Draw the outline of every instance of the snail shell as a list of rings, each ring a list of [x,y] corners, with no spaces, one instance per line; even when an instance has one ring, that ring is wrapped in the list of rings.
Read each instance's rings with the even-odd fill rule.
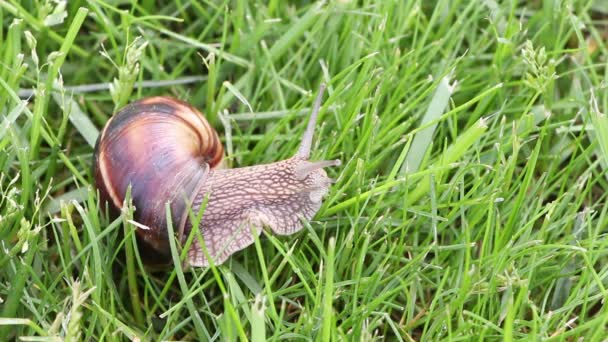
[[[308,162],[313,132],[323,92],[322,86],[298,153],[291,158],[269,164],[230,169],[223,168],[224,151],[217,133],[197,110],[185,102],[169,97],[150,97],[135,102],[118,111],[108,122],[99,137],[95,148],[94,169],[95,179],[102,201],[117,209],[122,209],[127,191],[131,186],[131,198],[135,208],[134,219],[138,222],[137,235],[140,241],[140,252],[153,263],[165,263],[171,260],[165,211],[165,203],[170,202],[171,219],[179,240],[183,244],[195,228],[201,232],[202,240],[195,238],[188,251],[187,263],[192,266],[208,266],[209,262],[202,243],[215,264],[221,264],[232,254],[252,244],[256,234],[260,235],[262,227],[269,227],[275,234],[286,235],[299,231],[302,227],[301,219],[310,220],[319,209],[331,182],[323,168],[340,164],[339,160]],[[188,214],[190,209],[195,215],[206,201],[200,226],[194,228]]]

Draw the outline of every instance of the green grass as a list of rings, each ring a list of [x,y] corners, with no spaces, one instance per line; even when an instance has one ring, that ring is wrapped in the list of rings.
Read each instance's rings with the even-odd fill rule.
[[[139,1],[70,0],[63,9],[42,0],[0,0],[0,339],[131,340],[375,340],[503,340],[594,341],[608,338],[608,201],[608,94],[606,90],[608,47],[608,8],[603,0],[470,1],[466,0],[341,1],[313,2],[218,0]],[[223,265],[204,269],[181,269],[179,247],[172,243],[173,268],[164,272],[146,272],[137,251],[129,211],[112,220],[100,210],[91,172],[94,139],[116,108],[143,96],[170,95],[185,99],[205,112],[224,140],[230,162],[236,167],[285,159],[295,153],[317,90],[321,82],[329,84],[313,146],[313,159],[341,159],[343,165],[328,172],[336,181],[315,219],[296,235],[281,238],[267,234]]]

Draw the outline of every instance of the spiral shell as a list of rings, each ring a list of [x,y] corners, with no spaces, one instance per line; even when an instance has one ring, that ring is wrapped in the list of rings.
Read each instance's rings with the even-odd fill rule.
[[[95,151],[95,179],[103,203],[108,202],[115,209],[122,209],[129,187],[135,208],[134,219],[138,222],[137,234],[141,242],[140,251],[148,263],[163,264],[171,260],[165,205],[170,202],[171,220],[181,246],[192,233],[197,233],[188,252],[187,264],[194,266],[208,266],[211,258],[217,264],[223,263],[234,253],[252,244],[264,227],[270,228],[277,235],[289,235],[302,229],[302,220],[310,220],[320,208],[323,196],[327,193],[331,182],[323,168],[340,164],[339,160],[309,161],[312,138],[323,91],[322,87],[297,153],[292,158],[267,164],[231,169],[222,169],[223,149],[218,136],[200,112],[184,102],[168,97],[152,97],[135,102],[116,113],[100,134]],[[202,219],[196,227],[191,221],[188,212],[197,213],[204,208]]]
[[[224,152],[218,135],[199,111],[183,101],[168,97],[152,97],[137,101],[123,108],[113,116],[102,131],[95,148],[95,176],[101,198],[113,204],[116,208],[121,209],[129,186],[131,184],[131,198],[135,209],[135,219],[143,227],[137,230],[139,237],[156,251],[169,251],[166,226],[165,203],[170,201],[173,225],[178,233],[183,229],[186,219],[187,207],[208,174],[210,168],[215,168],[221,164]]]

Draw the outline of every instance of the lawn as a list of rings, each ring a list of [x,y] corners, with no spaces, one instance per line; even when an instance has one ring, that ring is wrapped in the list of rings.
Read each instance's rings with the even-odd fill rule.
[[[54,0],[0,0],[0,340],[322,340],[460,341],[493,340],[597,341],[608,337],[608,198],[608,90],[608,3],[604,0],[410,0],[312,1],[178,0],[174,1]],[[108,215],[96,189],[93,168],[95,143],[105,124],[120,107],[146,96],[161,95],[177,97],[200,109],[219,133],[231,168],[284,160],[295,154],[321,84],[327,84],[312,146],[311,160],[339,159],[342,165],[325,169],[334,180],[316,216],[294,235],[279,236],[266,229],[255,242],[220,265],[202,268],[182,267],[180,243],[169,242],[170,268],[151,269],[137,247],[132,205],[126,206],[119,217]]]

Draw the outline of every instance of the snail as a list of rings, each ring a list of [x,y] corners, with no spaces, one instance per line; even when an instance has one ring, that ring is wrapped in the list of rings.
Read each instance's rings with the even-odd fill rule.
[[[171,211],[171,220],[181,247],[194,229],[200,229],[202,240],[195,237],[187,252],[185,263],[190,266],[204,267],[209,265],[208,254],[216,265],[223,263],[234,253],[252,244],[265,226],[278,235],[290,235],[303,229],[302,219],[309,220],[317,213],[332,181],[323,168],[340,165],[340,160],[309,161],[311,145],[325,86],[321,85],[298,150],[292,158],[272,163],[231,169],[224,166],[224,151],[219,136],[199,111],[184,101],[169,97],[155,97],[143,98],[124,107],[110,118],[97,139],[94,155],[94,177],[102,204],[116,210],[122,210],[127,190],[131,186],[131,199],[135,208],[134,217],[140,253],[152,259],[152,263],[167,263],[171,260],[165,206],[168,201]],[[193,227],[189,213],[197,214],[203,205],[203,214],[198,227]],[[200,242],[206,245],[207,255]]]

